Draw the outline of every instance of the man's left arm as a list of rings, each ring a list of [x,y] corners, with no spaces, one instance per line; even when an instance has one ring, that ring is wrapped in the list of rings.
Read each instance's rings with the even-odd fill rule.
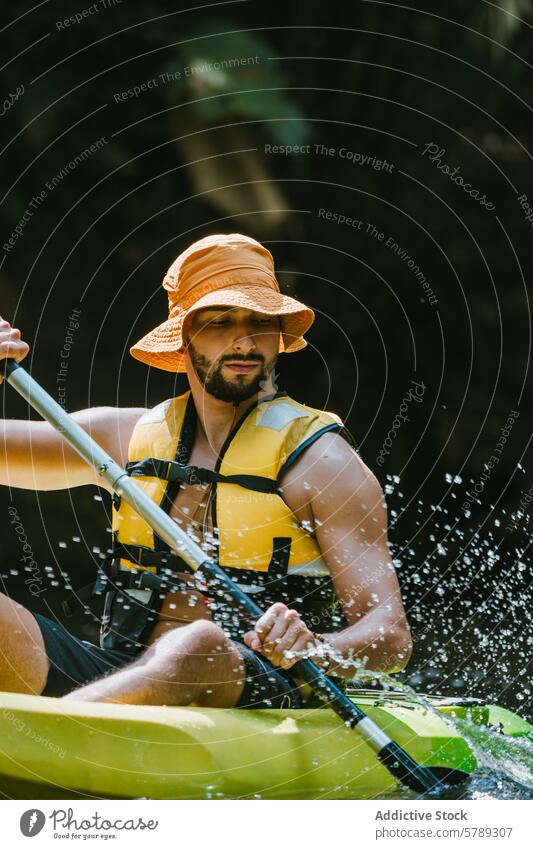
[[[299,519],[311,516],[318,544],[329,569],[337,596],[348,624],[342,631],[321,635],[323,640],[333,648],[337,656],[361,660],[368,669],[391,672],[403,668],[409,660],[412,644],[399,586],[387,542],[387,513],[381,485],[353,449],[338,434],[325,434],[307,449],[287,473],[282,482],[284,498]],[[268,657],[274,664],[288,668],[297,660],[292,654],[311,647],[316,640],[310,628],[295,611],[282,604],[276,604],[269,609],[246,639],[248,645]],[[313,657],[328,673],[353,677],[354,665],[344,666],[334,659],[325,661],[319,656]],[[292,652],[287,659],[285,651]]]

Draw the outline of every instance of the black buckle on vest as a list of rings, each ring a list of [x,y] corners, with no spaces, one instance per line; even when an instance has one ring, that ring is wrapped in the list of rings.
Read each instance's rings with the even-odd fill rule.
[[[128,474],[133,477],[154,477],[174,483],[178,482],[187,484],[208,483],[214,482],[218,479],[218,475],[211,471],[196,466],[184,464],[174,460],[163,460],[156,458],[146,458],[142,460],[134,462],[128,462],[125,467]]]
[[[225,483],[238,485],[250,490],[268,494],[279,494],[279,489],[276,480],[256,475],[241,474],[233,475],[224,475],[211,470],[170,460],[163,460],[155,458],[146,458],[139,461],[127,463],[125,467],[128,474],[133,477],[154,477],[174,483],[184,483],[190,485],[198,484]]]
[[[146,458],[140,461],[130,461],[126,463],[125,469],[128,474],[133,477],[154,477],[168,481],[168,473],[170,465],[170,461],[166,461],[155,458]]]
[[[172,467],[168,480],[173,481],[177,480],[192,485],[200,483],[204,484],[214,482],[217,477],[212,471],[209,475],[209,471],[196,466],[190,465],[185,466],[172,461],[168,465]]]

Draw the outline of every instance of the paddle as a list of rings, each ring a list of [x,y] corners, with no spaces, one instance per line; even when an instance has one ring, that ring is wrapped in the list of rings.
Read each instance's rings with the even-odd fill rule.
[[[36,411],[63,435],[65,439],[156,532],[194,571],[201,570],[202,574],[211,580],[219,595],[224,595],[239,605],[250,618],[252,625],[264,612],[243,592],[233,582],[217,564],[207,559],[205,553],[135,482],[65,411],[25,370],[12,359],[5,359],[3,369],[4,377]],[[309,659],[302,659],[292,666],[291,673],[311,686],[314,692],[342,718],[346,725],[357,730],[361,737],[375,752],[379,760],[399,782],[420,793],[443,787],[443,782],[456,784],[470,777],[464,771],[435,767],[431,768],[417,764],[402,747],[392,740],[357,706]],[[138,587],[170,588],[168,578],[148,572],[140,572]]]

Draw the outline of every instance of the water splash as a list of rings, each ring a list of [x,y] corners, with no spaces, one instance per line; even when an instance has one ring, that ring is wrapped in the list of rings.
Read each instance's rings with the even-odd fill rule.
[[[391,536],[391,551],[401,584],[404,601],[413,633],[416,650],[408,682],[428,691],[480,696],[526,715],[530,696],[527,662],[532,645],[531,604],[528,588],[532,572],[531,551],[532,535],[530,517],[523,513],[519,522],[510,521],[511,515],[503,506],[486,503],[484,512],[475,505],[467,512],[465,497],[474,482],[454,473],[444,475],[445,488],[437,502],[428,505],[421,499],[411,502],[399,491],[400,477],[388,475],[386,484]],[[399,536],[404,527],[410,524],[412,529],[408,538]]]

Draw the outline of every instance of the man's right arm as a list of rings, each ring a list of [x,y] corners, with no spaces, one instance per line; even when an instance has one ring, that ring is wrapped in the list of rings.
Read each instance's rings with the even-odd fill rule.
[[[83,460],[80,456],[48,422],[25,420],[0,420],[0,485],[35,490],[55,490],[87,485],[96,485],[110,490],[109,486],[88,463]],[[73,413],[72,417],[119,465],[124,466],[127,461],[128,444],[136,422],[146,410],[142,408],[125,408],[97,407]]]
[[[36,490],[55,490],[93,484],[110,490],[109,485],[68,444],[58,431],[45,421],[20,420],[0,420],[0,485]],[[128,444],[136,422],[146,410],[142,408],[128,408],[96,407],[71,414],[73,419],[122,467],[127,461]],[[0,360],[11,357],[18,361],[25,357],[29,349],[26,343],[22,342],[19,331],[0,319]]]

